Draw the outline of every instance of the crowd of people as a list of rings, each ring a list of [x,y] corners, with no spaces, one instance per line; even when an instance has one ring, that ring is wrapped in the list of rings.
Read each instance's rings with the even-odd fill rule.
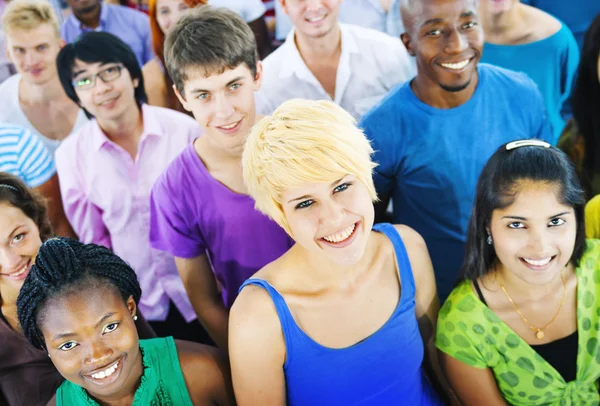
[[[75,405],[469,405],[599,405],[600,397],[600,199],[600,2],[593,0],[453,0],[0,0],[0,395],[0,406]]]

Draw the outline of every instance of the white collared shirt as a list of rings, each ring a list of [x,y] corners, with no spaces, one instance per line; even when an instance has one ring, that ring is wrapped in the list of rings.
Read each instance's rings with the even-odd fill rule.
[[[337,74],[334,102],[341,106],[358,120],[388,93],[391,89],[415,76],[416,72],[415,65],[400,40],[374,30],[352,25],[340,24],[342,40],[342,49]],[[294,98],[301,98],[315,100],[332,99],[309,69],[301,57],[294,40],[293,30],[282,45],[263,61],[263,80],[261,88],[256,95],[257,111],[261,114],[271,114],[281,103]]]

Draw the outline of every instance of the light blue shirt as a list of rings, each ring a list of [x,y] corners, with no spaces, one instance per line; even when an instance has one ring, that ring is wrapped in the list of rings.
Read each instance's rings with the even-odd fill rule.
[[[565,125],[565,120],[569,118],[568,111],[568,103],[574,78],[579,62],[579,50],[573,35],[565,24],[559,31],[547,38],[531,43],[519,45],[499,45],[486,43],[484,49],[481,61],[515,71],[525,72],[537,85],[544,99],[549,121],[553,132],[553,142],[555,146]]]
[[[48,181],[56,172],[53,160],[41,141],[37,137],[27,130],[21,127],[9,125],[0,124],[0,171],[12,174],[20,178],[28,187],[33,188],[40,186]]]
[[[361,123],[375,150],[374,159],[379,165],[375,169],[374,180],[378,195],[391,196],[393,203],[393,224],[407,224],[420,233],[425,240],[432,259],[440,298],[444,300],[453,287],[463,261],[468,224],[473,206],[476,186],[480,172],[492,154],[504,143],[520,139],[537,138],[549,141],[551,136],[542,98],[534,82],[524,74],[481,63],[478,67],[479,81],[473,96],[465,104],[449,109],[433,108],[417,98],[408,82],[392,91],[383,101],[364,117]]]
[[[585,33],[594,18],[600,11],[600,0],[521,0],[522,3],[527,4],[548,12],[562,21],[571,29],[581,50]]]
[[[96,31],[102,31],[110,33],[118,37],[132,49],[138,60],[140,66],[154,58],[151,41],[151,36],[149,20],[145,14],[136,10],[122,6],[103,3],[101,8],[100,19],[100,24]],[[72,43],[81,33],[95,30],[85,27],[72,13],[62,25],[61,30],[61,36],[68,43]]]

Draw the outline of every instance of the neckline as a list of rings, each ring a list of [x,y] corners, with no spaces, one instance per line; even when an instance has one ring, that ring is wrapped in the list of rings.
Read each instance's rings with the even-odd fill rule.
[[[395,264],[395,269],[398,278],[400,291],[397,304],[389,318],[376,330],[364,338],[348,346],[337,348],[327,346],[320,343],[315,340],[299,326],[284,298],[269,282],[265,281],[280,297],[287,308],[287,311],[295,328],[299,331],[302,337],[322,350],[336,352],[358,348],[364,345],[391,324],[406,303],[404,292],[395,244],[383,231],[373,228],[372,231],[382,234],[392,245]],[[412,274],[412,268],[407,258],[408,269]],[[285,366],[287,366],[289,359],[286,359]]]
[[[477,307],[483,308],[483,311],[489,311],[498,321],[501,328],[509,332],[513,335],[517,337],[519,343],[523,344],[527,347],[524,351],[529,352],[529,356],[534,359],[540,358],[543,365],[552,372],[554,379],[559,379],[560,383],[568,384],[557,370],[546,360],[542,358],[532,346],[528,343],[493,312],[487,305],[482,302],[472,288],[471,281],[467,280],[463,282],[463,287],[474,300]],[[582,289],[579,289],[579,281],[581,274],[581,267],[576,267],[576,273],[578,284],[577,295],[576,299],[577,303],[576,308],[578,343],[578,347],[583,349],[582,340],[583,334],[578,334],[584,331],[581,323],[583,322],[580,313],[580,306],[578,305],[583,298],[582,296]],[[576,381],[579,377],[580,367],[583,361],[582,358],[583,350],[578,352],[576,363]],[[534,356],[538,354],[538,358]]]
[[[533,48],[543,44],[546,42],[554,41],[555,38],[566,28],[564,24],[561,23],[561,27],[554,33],[544,38],[536,40],[531,42],[520,44],[498,44],[485,41],[484,47],[489,47],[506,48],[504,49],[513,48],[517,48],[524,49],[529,47]]]

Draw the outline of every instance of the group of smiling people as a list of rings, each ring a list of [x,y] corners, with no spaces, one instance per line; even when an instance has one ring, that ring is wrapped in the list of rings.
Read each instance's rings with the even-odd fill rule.
[[[176,121],[176,113],[146,106],[141,71],[123,42],[107,33],[88,33],[58,53],[60,80],[70,98],[95,115],[88,138],[79,133],[66,139],[57,154],[63,195],[80,239],[102,230],[98,245],[53,235],[44,199],[15,176],[0,172],[0,399],[11,405],[412,405],[597,405],[600,401],[600,303],[600,242],[585,238],[585,196],[577,170],[565,153],[550,144],[541,100],[525,77],[486,65],[437,72],[434,67],[396,89],[360,123],[335,102],[296,99],[284,102],[267,117],[256,116],[254,93],[260,86],[262,72],[249,28],[232,12],[204,7],[187,12],[166,37],[166,63],[178,101],[204,128],[197,138],[190,119],[166,137],[141,131],[153,123],[158,129]],[[204,278],[198,286],[218,298],[220,307],[202,308],[196,291],[188,289],[189,300],[219,348],[167,336],[144,318],[164,309],[144,303],[144,289],[159,286],[147,270],[160,258],[122,250],[128,240],[145,239],[148,233],[153,246],[172,253],[185,286],[192,278]],[[435,244],[438,265],[464,258],[462,269],[441,308],[431,244],[410,226],[376,221],[376,208],[386,205],[391,192],[394,209],[416,202],[416,184],[443,178],[477,179],[475,191],[440,186],[421,192],[432,199],[447,191],[474,195],[463,254],[448,237],[457,227],[452,196],[440,196],[439,214],[414,220],[441,232]],[[424,18],[450,32],[445,50],[476,34],[471,0],[428,0],[412,23]],[[106,224],[96,228],[103,214],[77,189],[86,177],[96,181],[95,204],[112,195],[116,219],[128,194],[152,187],[151,197],[127,209],[146,216],[150,205],[150,224],[130,223],[116,239]],[[172,159],[154,185],[138,184],[120,197],[108,180],[125,167],[116,159],[101,161],[109,149],[134,162],[144,162],[134,176],[158,170],[158,156]],[[443,114],[450,123],[466,126],[475,140],[476,162],[468,159],[470,152],[437,137]],[[249,278],[228,271],[246,266],[256,250],[269,261]],[[441,158],[448,150],[465,159],[444,172]],[[245,112],[235,124],[213,128],[224,113]],[[523,105],[509,124],[492,100],[507,108]],[[481,115],[498,112],[484,124],[489,134],[473,134]],[[124,125],[139,126],[140,138],[119,136]],[[416,176],[427,162],[436,166],[436,175]],[[223,38],[221,45],[207,40],[208,25]],[[423,121],[430,125],[430,140],[418,140]],[[107,139],[96,150],[92,147],[98,133]],[[400,141],[390,122],[406,131]],[[418,39],[406,46],[417,55]],[[202,263],[210,277],[197,275]],[[203,45],[200,53],[189,44]],[[424,212],[411,207],[417,218]],[[402,162],[392,162],[402,152]]]

